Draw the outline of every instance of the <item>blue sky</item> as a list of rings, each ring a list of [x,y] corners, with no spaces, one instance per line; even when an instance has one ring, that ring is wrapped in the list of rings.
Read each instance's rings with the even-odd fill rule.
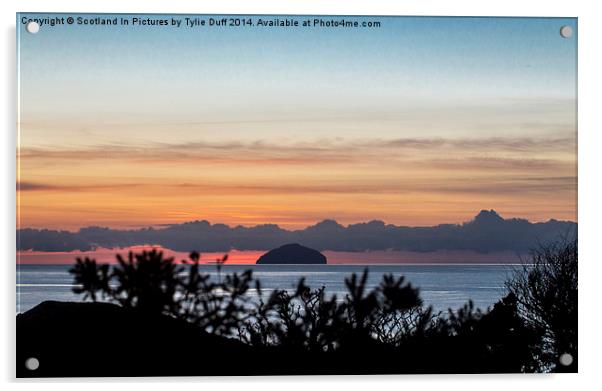
[[[118,122],[163,121],[177,122],[214,121],[294,121],[358,116],[358,107],[364,110],[357,120],[393,119],[405,110],[424,111],[425,115],[411,114],[409,121],[419,126],[421,118],[432,118],[430,111],[452,110],[451,117],[465,115],[464,107],[478,118],[480,114],[511,107],[517,101],[529,101],[529,110],[538,117],[561,100],[575,100],[576,72],[576,37],[564,40],[558,32],[561,25],[577,26],[575,19],[525,18],[472,18],[383,17],[368,19],[381,21],[381,28],[338,29],[318,28],[248,28],[214,27],[210,28],[96,27],[62,26],[43,28],[39,34],[20,33],[21,87],[24,120],[100,120],[108,114]],[[523,108],[512,112],[519,122],[531,114]],[[571,121],[569,112],[559,120]]]

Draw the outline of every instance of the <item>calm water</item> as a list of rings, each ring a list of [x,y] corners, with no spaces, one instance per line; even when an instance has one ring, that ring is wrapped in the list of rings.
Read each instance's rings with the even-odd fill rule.
[[[437,310],[457,309],[471,298],[477,307],[484,309],[493,304],[504,295],[503,282],[512,274],[513,266],[505,265],[370,265],[369,286],[373,287],[378,284],[383,274],[391,273],[397,276],[403,275],[415,286],[420,288],[421,295],[426,305],[432,305]],[[308,285],[315,288],[325,286],[328,292],[343,298],[345,291],[344,278],[353,273],[361,273],[366,266],[354,265],[228,265],[223,267],[223,273],[252,269],[255,277],[261,281],[263,289],[267,291],[274,289],[294,289],[300,277],[305,277]],[[23,312],[46,300],[81,301],[81,297],[72,293],[72,277],[68,274],[69,265],[17,265],[17,312]],[[203,267],[203,271],[216,275],[215,266],[208,265]]]

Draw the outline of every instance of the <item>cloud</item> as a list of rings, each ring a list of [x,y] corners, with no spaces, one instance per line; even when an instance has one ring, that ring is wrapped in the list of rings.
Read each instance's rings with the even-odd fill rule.
[[[448,149],[450,148],[464,150],[487,152],[491,151],[506,152],[546,152],[565,151],[576,147],[576,137],[548,138],[530,138],[526,137],[510,138],[492,137],[490,138],[456,138],[452,139],[436,138],[403,138],[388,140],[374,140],[371,145],[377,146],[395,148],[418,149]]]
[[[386,179],[368,179],[353,181],[329,181],[329,183],[317,183],[309,181],[302,183],[295,182],[283,183],[229,183],[205,181],[201,183],[187,182],[163,183],[159,189],[156,183],[106,183],[94,185],[84,184],[58,185],[39,182],[17,182],[17,189],[22,192],[39,191],[64,192],[93,192],[116,191],[125,192],[129,190],[137,192],[141,189],[148,189],[149,194],[164,191],[180,194],[191,192],[204,195],[259,194],[271,195],[330,194],[400,194],[423,193],[445,193],[490,194],[502,193],[513,194],[520,193],[573,191],[577,189],[577,176],[549,177],[495,176],[497,177],[474,178],[469,181],[462,179],[449,179],[445,181],[439,181],[431,179],[420,179],[393,181]]]
[[[549,159],[521,158],[487,157],[469,157],[456,159],[446,158],[435,158],[426,160],[423,162],[431,167],[435,167],[443,169],[469,169],[492,170],[503,170],[514,169],[523,171],[533,169],[552,169],[564,167],[572,163],[561,160]]]
[[[262,164],[308,164],[388,161],[400,158],[409,159],[426,159],[430,156],[454,156],[460,160],[467,156],[501,153],[511,154],[508,160],[521,156],[524,162],[528,161],[527,156],[536,162],[536,156],[563,153],[569,154],[575,152],[576,140],[572,137],[551,139],[547,138],[470,138],[463,139],[417,138],[378,139],[369,138],[358,140],[325,139],[308,142],[272,142],[264,140],[247,141],[211,142],[199,141],[187,143],[151,143],[143,145],[99,145],[83,148],[69,149],[47,148],[22,148],[19,155],[21,159],[72,160],[111,160],[164,163],[202,163],[245,164],[253,163]],[[488,159],[501,161],[500,157]]]
[[[22,182],[17,182],[16,186],[17,190],[22,191],[31,191],[48,190],[52,190],[56,188],[55,186],[43,183],[25,182],[20,181]]]
[[[137,183],[122,183],[100,184],[93,185],[83,184],[79,185],[75,184],[51,184],[39,182],[19,181],[21,182],[17,182],[17,190],[22,192],[39,191],[73,192],[86,191],[99,191],[120,189],[120,190],[144,186],[144,185]]]
[[[427,252],[445,250],[470,250],[484,253],[499,251],[525,252],[537,245],[556,239],[561,235],[576,234],[576,223],[551,220],[544,223],[532,223],[522,219],[504,219],[493,211],[481,211],[474,219],[463,224],[450,224],[418,228],[390,225],[378,220],[344,226],[332,220],[327,220],[300,230],[286,230],[272,224],[259,225],[252,227],[232,227],[222,224],[212,224],[206,221],[196,221],[155,229],[121,230],[97,227],[87,227],[75,232],[33,229],[18,229],[18,250],[57,251],[87,250],[99,247],[110,248],[152,244],[176,251],[226,252],[232,250],[266,250],[288,243],[300,243],[319,250],[348,251],[394,250]]]

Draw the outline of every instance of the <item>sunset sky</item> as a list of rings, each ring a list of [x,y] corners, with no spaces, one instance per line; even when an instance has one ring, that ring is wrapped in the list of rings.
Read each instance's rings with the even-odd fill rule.
[[[38,34],[30,34],[19,24],[19,130],[18,215],[20,227],[75,229],[91,225],[125,228],[176,223],[200,219],[232,225],[277,224],[286,228],[301,228],[327,218],[345,224],[376,219],[399,225],[420,226],[467,221],[482,209],[494,209],[506,217],[522,217],[538,222],[552,218],[576,221],[576,79],[577,27],[575,19],[461,18],[403,18],[368,18],[382,22],[380,28],[337,29],[317,28],[188,28],[43,26]],[[563,39],[558,32],[562,25],[572,25],[575,36]]]

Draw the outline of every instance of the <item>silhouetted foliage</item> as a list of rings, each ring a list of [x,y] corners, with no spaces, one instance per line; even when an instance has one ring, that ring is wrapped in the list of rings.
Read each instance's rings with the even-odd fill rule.
[[[97,292],[104,294],[108,293],[110,290],[108,283],[109,279],[108,273],[109,265],[105,264],[98,266],[96,261],[86,257],[84,259],[77,257],[75,266],[68,271],[74,275],[74,279],[75,287],[73,288],[73,292],[79,294],[84,294],[84,300],[90,297],[92,301],[96,301]]]
[[[507,288],[516,298],[518,305],[518,312],[528,325],[538,336],[539,340],[533,351],[533,368],[540,371],[574,371],[577,367],[577,303],[578,298],[577,273],[578,248],[576,239],[565,238],[555,243],[541,246],[533,251],[520,268],[506,284]],[[569,368],[559,364],[559,357],[563,354],[571,354],[573,361]]]
[[[368,270],[345,279],[347,294],[342,298],[327,294],[324,286],[313,290],[301,278],[294,290],[277,289],[265,295],[251,271],[221,275],[221,267],[227,260],[226,256],[216,261],[218,280],[201,271],[199,254],[194,252],[179,264],[155,250],[118,257],[116,266],[99,265],[93,260],[80,258],[71,270],[78,285],[74,291],[93,301],[100,298],[149,316],[167,316],[192,325],[214,336],[240,340],[257,354],[268,356],[275,367],[283,368],[287,360],[296,362],[296,368],[290,372],[284,369],[275,373],[433,373],[528,372],[550,370],[549,360],[557,360],[558,351],[576,353],[576,324],[569,318],[576,315],[576,242],[573,247],[549,247],[535,253],[534,265],[527,266],[508,283],[509,294],[484,313],[469,302],[462,308],[435,314],[431,307],[424,306],[417,289],[401,276],[385,275],[376,287],[367,290]],[[311,362],[331,362],[333,356],[338,360],[330,370],[316,369]],[[361,361],[360,357],[369,358],[370,362]],[[258,295],[249,294],[254,289]]]

